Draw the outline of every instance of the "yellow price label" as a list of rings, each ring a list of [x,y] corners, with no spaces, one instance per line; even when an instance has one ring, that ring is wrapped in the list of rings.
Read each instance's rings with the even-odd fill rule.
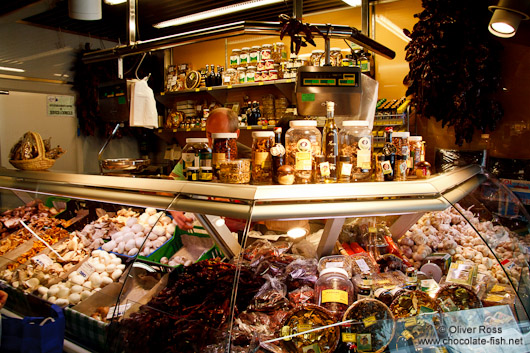
[[[205,131],[205,128],[201,128],[201,131]]]
[[[251,126],[247,126],[247,130],[251,130],[253,128]]]
[[[356,342],[357,340],[356,333],[342,333],[342,341],[345,342]]]
[[[192,130],[190,128],[186,128],[186,132],[188,132]]]
[[[298,332],[300,333],[311,330],[313,328],[311,324],[299,324],[298,327]]]
[[[368,327],[376,323],[377,321],[376,317],[373,315],[364,319],[363,320],[364,326],[367,327]]]
[[[503,287],[499,285],[494,285],[494,287],[489,291],[492,292],[499,292],[504,291],[504,287]]]
[[[228,85],[227,88],[227,89],[231,89],[232,87],[232,85]]]
[[[264,82],[259,82],[258,85],[260,86],[264,85]]]
[[[172,132],[176,133],[177,131],[177,129],[172,129]]]
[[[485,301],[498,302],[502,302],[504,298],[503,296],[494,294],[488,294],[486,298],[484,299]]]
[[[262,129],[265,130],[269,127],[266,125],[262,125]]]
[[[163,96],[165,95],[165,92],[161,92],[160,95]]]
[[[286,83],[290,83],[293,81],[291,79],[287,79],[286,82]]]
[[[196,88],[195,91],[195,92],[199,92],[200,90],[200,88]]]
[[[213,89],[212,87],[208,87],[207,90],[210,91]]]
[[[406,328],[407,327],[413,326],[417,324],[416,317],[409,317],[404,320],[404,324]]]
[[[162,129],[158,129],[158,133],[162,133],[164,131]]]

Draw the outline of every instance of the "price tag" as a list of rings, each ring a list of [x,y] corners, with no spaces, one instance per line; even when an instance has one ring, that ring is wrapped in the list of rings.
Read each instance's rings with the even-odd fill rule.
[[[164,131],[162,129],[158,129],[158,133],[162,133]]]
[[[91,274],[95,272],[95,269],[93,265],[88,262],[83,263],[78,270],[78,272],[83,278],[87,279],[89,278]]]
[[[53,264],[53,260],[52,260],[45,254],[39,254],[41,255],[34,256],[32,259],[32,261],[38,265],[42,266],[45,268]]]
[[[503,296],[494,294],[488,294],[486,298],[484,299],[485,301],[496,302],[502,302],[504,298]]]
[[[251,126],[247,126],[247,130],[251,130],[253,128]]]
[[[265,130],[269,127],[267,125],[263,125],[262,128],[264,130]]]
[[[311,324],[299,324],[298,327],[298,332],[301,333],[312,329],[313,328]]]
[[[370,268],[369,267],[364,260],[365,259],[357,259],[359,260],[355,260],[357,264],[363,273],[364,272],[370,272]]]
[[[258,85],[260,86],[264,85],[264,82],[259,82]]]
[[[377,321],[376,317],[373,315],[364,319],[363,320],[364,326],[367,327],[368,327],[376,323]]]
[[[207,90],[210,91],[213,89],[212,87],[208,87]]]
[[[290,83],[293,81],[290,79],[286,79],[286,83]]]
[[[413,326],[417,324],[416,317],[409,317],[404,320],[404,324],[406,328],[407,327]]]
[[[331,261],[326,263],[326,268],[343,268],[344,266],[342,261],[332,262]]]
[[[228,85],[227,88],[227,89],[231,89],[232,87],[232,85]]]
[[[500,292],[504,291],[504,287],[501,286],[496,284],[490,291],[491,292]]]
[[[420,306],[420,313],[432,313],[435,311],[432,309],[424,306]]]
[[[177,132],[177,129],[175,129],[171,130],[175,133]]]
[[[195,92],[199,92],[200,90],[200,88],[196,88],[195,91]]]
[[[205,131],[206,129],[205,128],[201,128],[201,131]]]
[[[357,340],[356,333],[342,333],[342,341],[345,342],[356,342]]]
[[[165,95],[165,92],[161,92],[160,95],[163,96]]]
[[[186,128],[185,132],[186,131],[187,132],[191,131],[191,128]]]
[[[116,307],[114,306],[110,308],[109,309],[106,319],[110,319],[114,317],[118,317],[123,316],[126,311],[131,307],[131,303],[126,303],[128,304],[119,305],[116,311],[117,311],[115,315],[114,315],[115,309]]]

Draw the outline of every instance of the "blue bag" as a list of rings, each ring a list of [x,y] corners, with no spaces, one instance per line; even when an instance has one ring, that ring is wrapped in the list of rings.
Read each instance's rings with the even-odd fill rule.
[[[3,353],[62,353],[63,351],[65,324],[65,320],[62,308],[54,304],[51,308],[49,317],[25,317],[21,319],[9,317],[2,315],[2,334],[0,344],[0,351]]]

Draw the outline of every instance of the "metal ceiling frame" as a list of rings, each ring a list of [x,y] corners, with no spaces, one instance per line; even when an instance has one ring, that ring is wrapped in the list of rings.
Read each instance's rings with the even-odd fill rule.
[[[254,34],[279,36],[282,26],[280,22],[246,21],[241,21],[232,23],[181,33],[143,41],[138,41],[130,45],[120,45],[110,49],[105,49],[83,54],[83,62],[90,63],[121,58],[127,56],[141,54],[147,52],[159,50],[223,38],[248,34]],[[310,24],[316,27],[323,33],[329,33],[329,37],[347,39],[357,44],[386,58],[391,59],[395,58],[395,52],[387,47],[379,43],[363,34],[356,28],[342,25],[320,24]]]

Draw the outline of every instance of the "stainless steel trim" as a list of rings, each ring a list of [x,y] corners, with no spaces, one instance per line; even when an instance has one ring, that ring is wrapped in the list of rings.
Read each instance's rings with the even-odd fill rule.
[[[241,247],[237,240],[233,236],[227,226],[217,227],[214,223],[214,217],[209,215],[201,214],[196,214],[197,218],[222,252],[227,258],[232,258],[241,252]]]
[[[478,187],[482,183],[488,178],[484,174],[474,176],[470,179],[459,185],[453,189],[444,193],[443,196],[446,200],[452,204],[456,203],[462,199]]]
[[[335,245],[343,226],[345,222],[345,218],[337,218],[333,219],[330,219],[326,221],[322,235],[322,236],[318,245],[317,252],[319,258],[323,256],[331,255]]]

